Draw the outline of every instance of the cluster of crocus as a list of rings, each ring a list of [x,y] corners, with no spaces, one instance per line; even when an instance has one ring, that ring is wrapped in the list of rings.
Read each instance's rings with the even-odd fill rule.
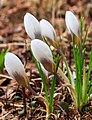
[[[39,38],[43,37],[48,38],[52,40],[55,40],[56,38],[56,33],[53,27],[49,22],[44,19],[40,20],[40,22],[32,15],[30,13],[26,13],[26,15],[24,17],[24,23],[25,29],[30,38],[34,41],[31,42],[31,48],[35,58],[40,62],[43,70],[46,74],[47,76],[47,72],[48,71],[53,72],[55,72],[55,66],[56,68],[51,51],[47,44],[42,41],[42,40],[37,39],[35,38]],[[21,73],[24,80],[26,77],[23,66],[19,59],[11,53],[7,53],[6,57],[5,58],[5,66],[7,70],[10,75],[11,76],[15,79],[14,75],[17,74],[19,74],[21,77]],[[65,18],[66,22],[66,25],[68,29],[72,36],[74,33],[78,38],[80,35],[80,27],[78,21],[75,16],[74,16],[72,12],[68,11],[67,10]],[[17,66],[12,67],[13,63],[19,63],[17,64],[15,65]],[[25,82],[23,84],[23,86],[28,86],[28,81],[27,84],[24,84]],[[47,70],[46,72],[44,69],[45,68]],[[45,67],[43,68],[43,65]],[[13,58],[15,57],[16,59]],[[21,69],[18,68],[20,67]],[[21,71],[18,71],[19,70]],[[16,73],[13,73],[14,72]]]
[[[28,13],[24,16],[24,23],[25,29],[27,33],[30,37],[32,39],[31,44],[31,48],[33,55],[41,64],[42,71],[45,70],[44,74],[46,77],[46,73],[50,72],[55,73],[56,71],[56,63],[54,62],[52,53],[50,47],[43,41],[39,39],[34,39],[37,38],[48,38],[53,41],[55,41],[56,37],[56,34],[54,29],[51,24],[47,21],[43,19],[39,22],[38,21],[34,16]],[[62,69],[61,71],[60,69],[56,72],[59,73],[64,80],[67,85],[72,92],[73,90],[73,93],[72,94],[76,96],[74,91],[72,87],[69,82],[69,80],[62,71]],[[71,27],[71,23],[69,27],[68,25],[69,31],[73,31],[71,33],[72,35],[74,31],[72,30],[73,28]],[[66,13],[66,17],[67,19],[67,15],[70,14],[71,14],[71,12],[67,13],[69,12]],[[72,14],[74,17],[74,19],[76,22],[75,18],[76,19],[74,15]],[[74,34],[76,35],[76,31]],[[75,27],[77,26],[76,24]],[[52,89],[54,90],[53,87]],[[55,86],[54,84],[53,86]]]
[[[92,63],[91,65],[91,62],[89,67],[90,69],[88,72],[88,76],[86,80],[85,73],[84,65],[83,67],[85,61],[83,60],[84,58],[85,50],[83,53],[84,48],[82,48],[82,46],[80,50],[81,43],[81,38],[82,38],[81,34],[80,25],[77,19],[74,14],[70,11],[67,11],[65,17],[65,19],[66,25],[71,35],[72,39],[74,43],[73,49],[75,66],[76,72],[76,81],[74,81],[73,76],[68,65],[65,60],[66,68],[68,73],[68,77],[65,75],[60,67],[57,68],[58,65],[55,62],[53,58],[53,55],[49,45],[48,44],[47,39],[49,39],[54,43],[55,40],[56,42],[56,33],[53,27],[47,20],[43,19],[39,22],[34,16],[29,13],[26,13],[25,17],[24,15],[24,24],[26,32],[32,40],[31,43],[31,50],[34,57],[40,65],[44,77],[48,77],[48,72],[50,72],[54,74],[55,75],[58,73],[63,79],[66,85],[71,93],[72,98],[75,104],[76,108],[81,109],[81,106],[85,103],[86,103],[84,99],[85,99],[85,95],[87,94],[87,89],[88,84],[87,80],[89,79]],[[25,71],[24,67],[20,61],[15,55],[11,53],[7,53],[5,57],[5,66],[10,76],[17,80],[20,85],[27,87],[29,86],[29,81],[25,73]],[[55,77],[54,80],[52,82],[51,92],[51,96],[50,100],[52,106],[53,104],[52,98],[54,94],[55,82]],[[86,81],[87,85],[86,87],[85,83]],[[47,92],[47,88],[46,90],[45,88],[45,92]],[[83,103],[80,102],[83,100]],[[87,35],[88,34],[86,34],[85,39]],[[46,40],[44,43],[44,39]],[[80,84],[78,83],[80,80]],[[47,94],[47,98],[48,100],[48,96]],[[52,113],[52,109],[51,107],[51,111]],[[58,48],[56,47],[58,49],[59,49],[59,45]],[[16,65],[16,66],[14,65],[15,63]],[[53,43],[52,45],[54,45]],[[46,88],[46,84],[45,87]],[[83,93],[82,91],[83,89]],[[85,90],[86,92],[84,92]],[[82,99],[81,97],[82,95]],[[92,55],[92,52],[91,53]],[[12,67],[13,66],[15,67]],[[44,83],[45,85],[45,82]],[[48,101],[49,103],[49,100]]]
[[[84,44],[85,44],[88,33],[88,29],[86,29],[86,33],[83,37],[82,35],[83,29],[83,20],[81,17],[80,24],[79,23],[77,19],[74,14],[70,11],[67,11],[66,14],[65,18],[66,24],[67,27],[71,35],[73,43],[73,48],[74,64],[76,72],[76,80],[72,80],[74,81],[74,85],[73,83],[72,85],[74,89],[75,94],[76,92],[76,98],[75,96],[76,102],[75,100],[76,104],[75,105],[78,110],[81,111],[81,110],[83,106],[84,105],[88,102],[90,98],[90,94],[92,93],[92,89],[90,85],[91,85],[90,82],[90,77],[92,65],[92,50],[91,48],[90,57],[90,61],[88,69],[88,72],[86,72],[85,67],[86,67],[85,64],[85,59],[84,59],[86,48],[85,50]],[[72,79],[71,76],[71,75],[69,75],[70,77],[68,78]]]
[[[50,71],[55,71],[52,69],[55,69],[55,63],[54,65],[52,54],[49,48],[46,43],[45,43],[42,41],[43,38],[47,39],[45,38],[52,40],[50,41],[54,41],[56,38],[56,33],[53,27],[48,21],[44,19],[40,20],[40,22],[31,14],[30,13],[26,13],[26,15],[24,17],[24,24],[26,32],[33,41],[32,40],[31,45],[32,51],[34,55],[41,64],[42,71],[46,77],[47,75],[48,77],[48,74],[47,70]],[[45,55],[43,52],[41,51],[45,51]],[[44,57],[42,60],[41,58],[44,56]],[[51,66],[49,67],[47,68],[47,66]],[[38,40],[39,39],[40,39],[42,40]],[[44,59],[45,58],[47,59]]]
[[[25,29],[27,33],[33,41],[32,41],[31,45],[32,51],[35,57],[36,59],[37,57],[37,60],[44,66],[46,70],[49,71],[52,71],[50,70],[47,70],[49,68],[47,68],[49,65],[49,64],[47,65],[45,64],[48,63],[47,60],[48,62],[50,58],[53,58],[48,54],[52,54],[49,48],[46,43],[43,42],[41,38],[41,40],[34,39],[36,38],[40,38],[43,37],[48,38],[53,41],[56,40],[56,33],[52,25],[47,21],[43,19],[39,22],[34,16],[29,13],[26,13],[25,17],[24,15],[24,23]],[[77,19],[72,12],[68,11],[67,10],[65,17],[65,19],[66,25],[72,37],[73,35],[73,34],[78,37],[80,37],[80,26]],[[41,59],[42,60],[38,59],[41,57],[42,59],[43,57],[46,58],[46,62],[44,65],[43,64],[43,60]],[[44,47],[47,46],[49,50],[48,52],[47,48]],[[55,68],[55,66],[53,63],[53,67]],[[52,68],[50,64],[50,68],[50,69]],[[47,55],[47,56],[45,55],[46,53]],[[45,60],[44,58],[44,62]],[[74,22],[71,22],[72,21]]]

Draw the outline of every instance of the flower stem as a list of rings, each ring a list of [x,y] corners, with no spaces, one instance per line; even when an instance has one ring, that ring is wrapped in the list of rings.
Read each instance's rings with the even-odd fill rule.
[[[52,86],[51,86],[50,99],[49,106],[50,114],[53,110],[53,103],[54,91],[56,83],[56,77],[55,75],[52,81]]]

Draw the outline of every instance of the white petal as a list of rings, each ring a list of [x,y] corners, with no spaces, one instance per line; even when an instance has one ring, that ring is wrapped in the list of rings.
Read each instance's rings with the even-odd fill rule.
[[[48,77],[48,71],[44,68],[45,67],[41,64],[40,63],[42,71],[45,76]]]
[[[26,15],[24,17],[24,23],[25,29],[27,33],[30,37],[32,39],[39,38],[41,35],[40,25],[38,20],[32,15],[30,13],[26,13]]]
[[[75,35],[79,37],[80,35],[80,28],[79,23],[77,19],[74,14],[70,11],[67,11],[65,17],[65,19],[66,25],[71,35],[73,32]]]
[[[28,84],[28,82],[26,78],[26,75],[24,67],[22,63],[18,57],[12,53],[8,52],[5,56],[5,67],[8,73],[13,79],[18,80],[16,81],[22,85],[27,86]]]
[[[35,40],[31,41],[31,49],[34,56],[44,67],[47,71],[51,72],[55,72],[55,68],[56,70],[55,66],[55,62],[54,64],[52,53],[50,49],[46,43],[38,39],[33,39]]]
[[[35,58],[40,62],[41,62],[41,59],[48,59],[53,62],[53,57],[50,49],[46,43],[38,39],[33,39],[35,40],[31,41],[31,48]]]
[[[41,35],[50,39],[51,40],[55,40],[56,38],[56,34],[55,30],[51,24],[47,21],[44,19],[43,18],[40,22],[41,31]]]

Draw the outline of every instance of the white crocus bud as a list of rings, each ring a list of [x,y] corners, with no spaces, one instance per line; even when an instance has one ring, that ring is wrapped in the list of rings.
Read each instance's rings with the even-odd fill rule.
[[[65,17],[65,19],[66,25],[71,35],[75,34],[77,37],[80,37],[80,26],[78,21],[76,17],[71,11],[67,11]]]
[[[41,35],[44,37],[49,38],[51,40],[56,40],[56,33],[54,28],[53,27],[47,20],[43,19],[40,21],[41,33]]]
[[[34,16],[29,13],[26,13],[25,17],[24,15],[24,25],[26,32],[29,36],[32,40],[33,39],[41,37],[41,31],[39,22]]]
[[[12,53],[8,52],[5,56],[5,67],[9,75],[19,83],[19,85],[21,85],[25,87],[28,87],[29,85],[29,81],[26,75],[24,67],[22,63],[18,57]]]
[[[44,67],[47,71],[51,72],[55,72],[55,67],[56,69],[55,63],[54,63],[52,54],[50,49],[46,43],[38,39],[33,39],[35,40],[31,41],[31,49],[34,56]]]

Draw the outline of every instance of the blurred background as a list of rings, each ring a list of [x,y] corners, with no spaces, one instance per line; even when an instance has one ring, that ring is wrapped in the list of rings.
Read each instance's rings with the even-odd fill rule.
[[[57,39],[62,41],[63,46],[66,52],[65,53],[68,57],[70,53],[68,52],[70,49],[71,38],[66,28],[65,21],[65,14],[67,10],[69,10],[73,12],[78,18],[79,19],[82,15],[84,18],[84,31],[88,25],[89,29],[89,34],[87,44],[87,48],[89,52],[90,48],[90,44],[92,44],[92,22],[92,0],[0,0],[0,52],[3,48],[5,49],[10,48],[10,50],[19,55],[24,52],[23,50],[25,41],[28,42],[30,42],[30,38],[28,36],[25,31],[23,22],[24,16],[27,12],[31,13],[32,14],[39,20],[43,18],[49,21],[54,27],[56,31],[57,35]]]

